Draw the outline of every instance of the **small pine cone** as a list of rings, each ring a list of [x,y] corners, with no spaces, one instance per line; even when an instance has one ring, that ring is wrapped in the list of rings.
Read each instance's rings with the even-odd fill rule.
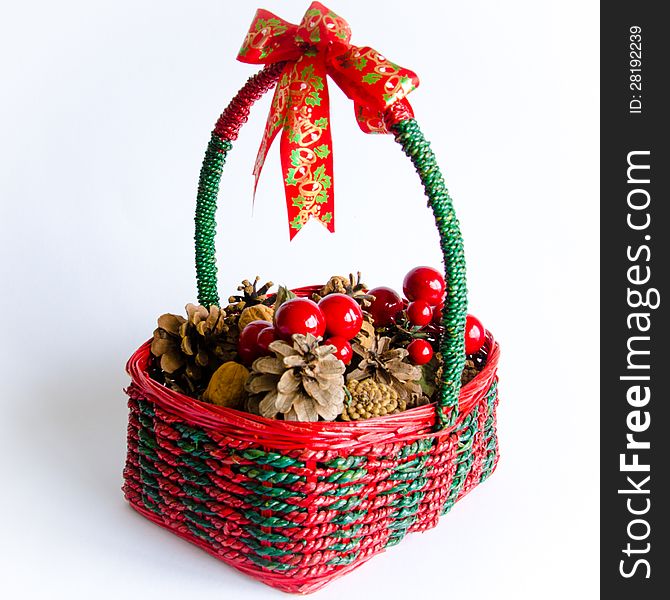
[[[369,378],[362,381],[352,380],[348,382],[346,387],[349,393],[349,399],[345,404],[341,417],[345,421],[352,421],[378,417],[403,411],[406,407],[406,401],[399,399],[397,391],[390,386]]]
[[[466,360],[461,379],[461,385],[464,386],[476,377],[479,373],[479,369],[475,363],[472,359],[468,358]]]
[[[333,293],[337,293],[346,294],[347,290],[347,286],[349,282],[348,278],[341,276],[335,276],[331,277],[326,285],[318,292],[321,297]]]
[[[246,307],[254,306],[260,304],[271,305],[273,302],[273,297],[268,294],[269,289],[274,285],[272,282],[267,282],[259,288],[260,277],[257,275],[253,282],[246,279],[236,288],[240,293],[229,297],[230,308],[232,312],[236,311],[240,312]]]
[[[336,275],[331,277],[326,285],[321,288],[317,293],[313,294],[312,299],[317,302],[327,295],[337,293],[348,295],[361,305],[362,308],[368,308],[374,298],[367,293],[367,286],[361,280],[361,274],[359,271],[355,277],[352,273],[348,277]]]
[[[423,372],[418,366],[410,364],[408,360],[408,351],[403,348],[392,348],[392,340],[388,337],[375,337],[370,340],[370,346],[366,347],[361,343],[355,341],[352,345],[354,353],[361,359],[356,368],[347,375],[347,381],[357,380],[362,381],[370,378],[379,383],[391,386],[396,392],[400,400],[407,402],[417,395],[422,395],[422,389],[419,382]]]

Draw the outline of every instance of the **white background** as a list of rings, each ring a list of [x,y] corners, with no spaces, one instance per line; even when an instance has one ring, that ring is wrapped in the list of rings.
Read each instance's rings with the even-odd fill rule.
[[[151,333],[157,316],[195,300],[191,222],[200,162],[215,118],[255,68],[234,60],[257,4],[214,1],[60,1],[4,4],[0,24],[0,277],[3,329],[1,356],[0,595],[6,598],[247,598],[281,598],[281,594],[249,579],[133,513],[120,494],[126,422],[124,361]],[[462,222],[469,268],[470,310],[484,321],[501,343],[499,431],[502,457],[497,472],[428,533],[413,536],[313,597],[318,598],[596,598],[598,593],[598,174],[598,6],[596,1],[331,1],[329,6],[350,21],[354,44],[370,45],[420,74],[421,87],[410,96],[415,112],[440,161]],[[368,284],[400,286],[405,270],[418,264],[439,265],[438,239],[413,169],[389,136],[366,136],[356,128],[350,102],[331,84],[338,232],[331,236],[314,223],[289,245],[276,146],[271,150],[252,215],[250,173],[270,100],[259,105],[226,164],[219,217],[220,283],[225,297],[240,279],[256,275],[294,286],[323,281],[332,273],[361,269]],[[263,6],[294,22],[299,21],[308,2],[263,0]]]

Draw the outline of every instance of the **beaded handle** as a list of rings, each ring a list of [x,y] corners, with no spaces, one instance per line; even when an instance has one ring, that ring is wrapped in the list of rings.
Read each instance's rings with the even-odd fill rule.
[[[390,128],[407,156],[411,159],[421,180],[438,229],[445,270],[447,296],[443,317],[445,333],[440,342],[440,350],[444,359],[443,382],[436,408],[436,431],[452,426],[458,417],[458,401],[461,385],[461,375],[465,361],[464,337],[467,302],[464,253],[461,233],[451,200],[434,154],[414,118],[402,117],[400,121],[390,112],[386,115],[392,123]],[[284,67],[284,63],[273,63],[249,79],[224,111],[217,122],[208,145],[199,178],[195,223],[196,270],[199,303],[204,306],[219,305],[215,251],[216,224],[215,219],[216,206],[223,166],[233,141],[237,139],[240,127],[247,121],[251,106],[265,93],[274,87]]]

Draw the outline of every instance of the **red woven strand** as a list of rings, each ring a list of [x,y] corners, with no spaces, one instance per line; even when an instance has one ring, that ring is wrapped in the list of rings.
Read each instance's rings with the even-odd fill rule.
[[[241,126],[248,121],[251,106],[267,92],[275,86],[285,64],[284,62],[279,62],[267,66],[250,78],[220,116],[213,131],[219,138],[232,141],[237,139]]]

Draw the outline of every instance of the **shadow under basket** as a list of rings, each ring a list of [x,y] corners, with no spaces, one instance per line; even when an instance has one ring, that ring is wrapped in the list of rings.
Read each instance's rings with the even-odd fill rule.
[[[271,586],[287,592],[311,593],[400,541],[409,532],[429,530],[458,501],[493,472],[498,460],[496,425],[498,345],[488,333],[485,349],[487,356],[485,368],[460,391],[458,421],[451,427],[434,432],[436,411],[434,404],[379,418],[355,422],[294,423],[272,420],[240,411],[209,405],[170,390],[149,377],[150,343],[144,343],[130,359],[127,369],[133,381],[127,390],[129,397],[128,455],[124,476],[124,493],[132,507],[147,518],[195,544],[231,566]]]

